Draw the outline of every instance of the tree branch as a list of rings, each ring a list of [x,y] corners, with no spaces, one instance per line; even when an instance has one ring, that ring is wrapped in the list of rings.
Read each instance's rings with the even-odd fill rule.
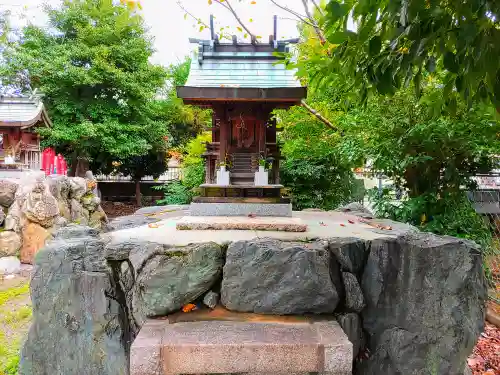
[[[289,20],[297,22],[302,22],[312,27],[314,27],[316,26],[312,23],[308,21],[304,20],[297,19],[284,17],[279,17],[280,19],[285,20]]]
[[[320,14],[320,15],[324,17],[324,15],[325,15],[323,11],[316,1],[315,0],[311,0],[315,7],[317,9]]]
[[[339,131],[339,129],[333,125],[330,121],[323,116],[317,111],[308,105],[304,100],[301,101],[301,106],[308,110],[315,117],[326,125],[331,129],[335,131]]]
[[[274,5],[281,9],[286,11],[290,13],[302,21],[305,21],[306,16],[304,16],[287,7],[288,6],[283,6],[279,4],[274,0],[270,0]]]
[[[232,14],[236,20],[247,33],[248,33],[252,40],[254,40],[254,35],[244,23],[243,23],[238,15],[229,2],[229,0],[224,0],[226,1],[222,2],[219,0],[215,0],[215,2],[223,6],[232,13]]]
[[[177,0],[177,5],[188,15],[207,28],[210,28],[210,26],[208,25],[199,18],[195,16],[185,8],[182,4],[180,0]]]
[[[307,16],[308,18],[314,25],[313,27],[320,40],[322,45],[326,44],[326,40],[322,31],[315,20],[314,19],[308,7],[307,0],[302,0],[303,5]]]

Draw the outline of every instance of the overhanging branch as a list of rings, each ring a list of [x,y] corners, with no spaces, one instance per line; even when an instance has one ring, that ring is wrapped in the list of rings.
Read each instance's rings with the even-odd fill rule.
[[[325,124],[326,126],[335,131],[339,131],[339,129],[333,125],[330,121],[323,116],[317,111],[308,105],[304,100],[301,101],[301,106],[308,110],[309,112],[319,120]]]

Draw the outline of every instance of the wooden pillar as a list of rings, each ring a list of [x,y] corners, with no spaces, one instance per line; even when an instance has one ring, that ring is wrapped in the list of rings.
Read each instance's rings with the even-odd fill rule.
[[[257,109],[257,115],[258,125],[256,131],[257,129],[258,135],[258,145],[259,149],[258,150],[260,155],[262,155],[266,158],[266,127],[268,115],[264,108],[263,109],[260,105]]]
[[[226,114],[225,108],[223,107],[217,109],[217,116],[220,121],[220,141],[219,158],[219,162],[225,162],[226,154],[228,150],[229,124]]]

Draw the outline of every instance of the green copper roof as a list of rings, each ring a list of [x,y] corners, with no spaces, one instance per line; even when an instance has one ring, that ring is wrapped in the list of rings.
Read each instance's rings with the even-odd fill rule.
[[[280,62],[281,58],[274,55],[275,49],[267,45],[258,46],[244,45],[207,45],[200,44],[198,55],[192,59],[191,70],[185,87],[211,88],[215,87],[242,88],[294,88],[302,86],[295,76],[296,70],[287,69],[284,64]]]

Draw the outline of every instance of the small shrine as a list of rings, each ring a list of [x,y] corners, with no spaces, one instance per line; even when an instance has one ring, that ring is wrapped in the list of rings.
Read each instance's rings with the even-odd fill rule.
[[[51,122],[42,101],[42,96],[35,92],[30,95],[0,95],[0,171],[5,170],[13,171],[32,170],[40,170],[42,163],[42,153],[40,145],[40,137],[36,130],[37,127],[51,127]]]
[[[212,127],[212,139],[204,153],[206,175],[204,184],[200,187],[201,195],[193,200],[194,204],[225,203],[256,204],[254,203],[287,205],[285,211],[262,210],[258,214],[268,216],[291,216],[291,207],[289,198],[282,198],[279,172],[280,150],[277,141],[277,131],[276,122],[272,115],[272,111],[277,108],[287,108],[299,104],[306,96],[307,90],[295,77],[295,70],[285,67],[285,53],[289,52],[290,45],[299,40],[277,41],[276,17],[274,27],[274,34],[270,36],[268,42],[258,42],[254,37],[251,43],[241,43],[233,36],[233,43],[221,43],[214,32],[212,19],[211,40],[190,39],[190,42],[198,44],[197,55],[193,58],[190,73],[185,86],[177,87],[177,95],[187,104],[213,108]],[[240,207],[232,212],[236,216],[255,212],[256,206]],[[230,216],[219,204],[219,214]],[[207,216],[211,209],[203,209],[203,216]]]

